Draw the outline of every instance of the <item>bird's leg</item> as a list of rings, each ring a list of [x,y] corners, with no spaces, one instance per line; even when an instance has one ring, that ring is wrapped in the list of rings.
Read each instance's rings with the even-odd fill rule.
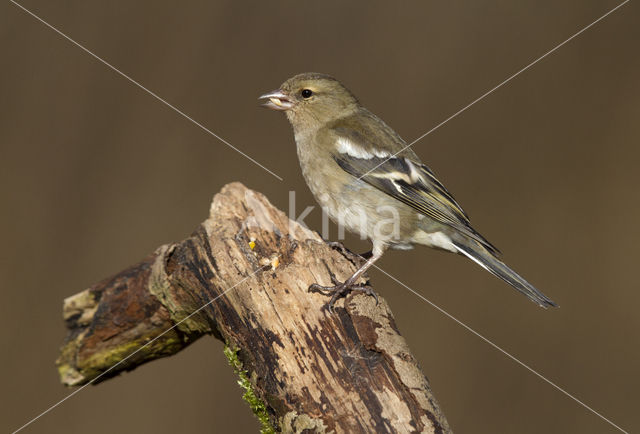
[[[335,286],[322,286],[316,283],[309,286],[308,290],[311,292],[331,293],[332,295],[328,303],[328,308],[332,313],[334,310],[334,305],[337,300],[352,291],[360,291],[365,293],[365,294],[374,296],[377,304],[378,300],[377,294],[366,284],[357,284],[355,283],[362,275],[368,269],[382,256],[382,251],[376,252],[374,248],[374,252],[370,258],[350,277],[345,282],[339,283],[331,272],[331,279]]]

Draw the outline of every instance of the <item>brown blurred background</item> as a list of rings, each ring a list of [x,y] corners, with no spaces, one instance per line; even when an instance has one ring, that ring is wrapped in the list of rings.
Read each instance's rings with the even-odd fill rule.
[[[291,131],[284,116],[258,108],[257,96],[299,72],[320,71],[337,77],[409,142],[617,5],[615,1],[500,2],[263,2],[247,5],[232,1],[188,2],[75,1],[55,2],[24,0],[23,5],[284,178],[276,179],[7,1],[0,4],[3,65],[0,71],[0,144],[2,336],[0,416],[3,431],[14,430],[70,392],[59,384],[54,362],[65,331],[61,318],[62,299],[137,261],[163,243],[184,238],[206,217],[210,199],[226,182],[239,181],[266,194],[278,206],[285,210],[290,189],[297,192],[298,210],[315,203],[301,177]],[[545,312],[466,259],[425,249],[387,254],[380,266],[630,432],[639,430],[640,337],[638,254],[640,242],[640,149],[640,35],[638,2],[632,1],[414,146],[469,212],[476,227],[503,251],[507,261],[562,306]],[[380,273],[372,271],[373,284],[390,302],[400,327],[424,369],[454,430],[459,433],[604,433],[616,430]],[[23,431],[32,433],[164,433],[255,432],[258,427],[222,354],[222,343],[204,338],[183,352],[82,391]],[[306,223],[319,230],[321,218],[317,208]],[[351,239],[346,245],[364,251],[366,244]]]

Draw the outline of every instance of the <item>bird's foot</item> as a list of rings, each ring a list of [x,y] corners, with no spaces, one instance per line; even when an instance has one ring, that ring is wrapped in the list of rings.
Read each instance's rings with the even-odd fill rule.
[[[327,245],[333,249],[340,251],[343,255],[357,266],[361,266],[365,261],[372,257],[372,251],[366,252],[362,254],[358,254],[350,251],[339,241],[326,241]]]
[[[355,255],[345,247],[342,242],[338,241],[326,241],[326,244],[331,248],[339,251],[345,256],[350,256]]]
[[[373,296],[376,301],[376,306],[378,303],[378,296],[368,284],[357,284],[349,279],[344,282],[339,282],[331,272],[331,279],[335,286],[323,286],[316,283],[309,286],[308,291],[311,292],[317,292],[325,294],[332,294],[327,306],[330,312],[334,314],[334,307],[335,303],[339,298],[347,296],[350,292],[355,291],[362,292],[367,295]]]

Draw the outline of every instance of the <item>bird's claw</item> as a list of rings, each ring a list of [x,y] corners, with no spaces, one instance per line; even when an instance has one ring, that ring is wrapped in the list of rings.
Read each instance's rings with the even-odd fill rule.
[[[360,265],[367,260],[373,255],[371,251],[360,254],[355,253],[346,248],[341,242],[337,241],[326,241],[326,244],[333,249],[338,251],[345,257],[352,261],[355,265]]]
[[[353,258],[351,257],[356,256],[356,255],[347,249],[341,242],[337,241],[327,241],[326,244],[331,248],[335,250],[338,250],[343,256]]]
[[[331,279],[335,286],[323,286],[316,283],[309,286],[308,291],[311,292],[319,292],[325,294],[332,294],[327,306],[330,312],[334,313],[334,307],[335,303],[339,298],[346,297],[351,291],[359,291],[374,297],[376,301],[376,305],[378,305],[379,300],[377,295],[369,285],[365,284],[355,284],[349,281],[341,282],[338,281],[332,273],[331,275]]]

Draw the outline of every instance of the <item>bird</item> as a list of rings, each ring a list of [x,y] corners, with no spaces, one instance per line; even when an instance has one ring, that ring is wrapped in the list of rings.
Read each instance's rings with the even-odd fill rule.
[[[558,307],[555,303],[509,267],[501,259],[501,252],[472,227],[468,215],[430,169],[394,130],[381,119],[362,106],[354,94],[335,78],[322,73],[302,73],[289,78],[276,90],[260,95],[265,107],[285,113],[292,127],[302,174],[315,199],[334,222],[372,242],[372,249],[365,262],[345,282],[338,282],[332,274],[333,286],[310,285],[309,290],[332,295],[327,307],[333,312],[335,301],[353,291],[361,291],[377,297],[367,284],[358,283],[363,274],[389,249],[410,249],[418,244],[464,256],[507,283],[541,307]]]

